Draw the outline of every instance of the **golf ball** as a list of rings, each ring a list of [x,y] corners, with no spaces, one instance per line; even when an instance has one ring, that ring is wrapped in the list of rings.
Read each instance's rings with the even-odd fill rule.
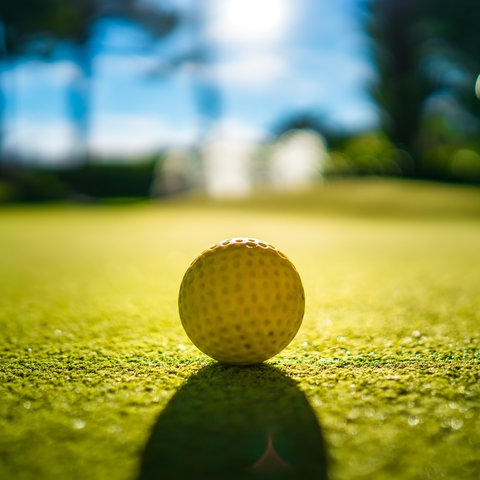
[[[185,274],[181,283],[178,302],[181,322],[189,338],[204,353],[223,363],[241,365],[257,364],[271,358],[285,348],[295,336],[302,322],[305,304],[305,296],[300,276],[291,261],[275,247],[261,240],[250,238],[234,238],[217,243],[201,253],[192,263]]]

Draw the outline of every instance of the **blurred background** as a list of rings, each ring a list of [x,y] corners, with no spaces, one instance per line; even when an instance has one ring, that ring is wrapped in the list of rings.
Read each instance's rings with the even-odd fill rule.
[[[179,0],[1,0],[0,11],[0,202],[165,197],[195,192],[215,197],[243,197],[259,189],[294,190],[336,178],[375,175],[480,185],[480,4],[475,0]]]

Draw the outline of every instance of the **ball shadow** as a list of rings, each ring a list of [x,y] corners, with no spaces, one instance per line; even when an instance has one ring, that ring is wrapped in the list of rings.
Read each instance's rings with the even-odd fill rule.
[[[304,394],[299,390],[295,382],[277,369],[267,365],[244,368],[215,364],[203,368],[187,382],[172,398],[155,423],[142,456],[139,480],[168,479],[210,479],[327,479],[327,456],[324,441],[318,421]]]

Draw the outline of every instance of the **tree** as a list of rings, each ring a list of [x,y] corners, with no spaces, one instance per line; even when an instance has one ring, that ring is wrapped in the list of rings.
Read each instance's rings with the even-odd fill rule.
[[[373,97],[382,112],[381,122],[383,130],[398,149],[403,151],[403,158],[411,158],[411,164],[403,164],[404,173],[417,177],[447,176],[447,170],[441,171],[431,161],[427,161],[428,154],[427,150],[433,140],[428,118],[440,116],[464,141],[478,134],[480,126],[480,105],[474,95],[474,83],[480,69],[478,53],[480,49],[480,11],[477,0],[457,0],[453,2],[446,0],[368,0],[370,14],[368,29],[372,42],[373,59],[377,68],[377,81],[372,90]],[[447,142],[452,142],[453,138],[447,128],[443,132]],[[440,98],[449,100],[443,102],[443,109],[434,108]],[[458,115],[454,118],[454,113],[460,113],[468,120],[462,121]]]
[[[0,34],[3,30],[3,56],[0,60],[5,64],[26,52],[41,52],[46,58],[58,41],[69,41],[74,45],[76,54],[73,60],[77,66],[80,75],[72,82],[70,90],[70,108],[72,121],[75,125],[84,159],[88,160],[87,140],[89,132],[90,116],[92,65],[92,58],[88,47],[93,23],[100,18],[111,17],[128,18],[150,33],[154,39],[165,36],[174,29],[178,21],[178,15],[174,12],[140,0],[118,0],[114,2],[107,0],[1,0],[0,9]],[[0,125],[4,124],[0,113]],[[3,138],[0,134],[0,146]],[[0,90],[0,102],[2,97]]]

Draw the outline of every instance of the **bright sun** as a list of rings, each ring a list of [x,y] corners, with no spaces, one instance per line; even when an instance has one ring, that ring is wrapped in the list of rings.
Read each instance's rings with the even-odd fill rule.
[[[284,31],[289,19],[288,0],[215,0],[212,4],[213,8],[212,15],[212,33],[214,38],[223,42],[243,44],[265,44],[270,43],[278,39]]]

